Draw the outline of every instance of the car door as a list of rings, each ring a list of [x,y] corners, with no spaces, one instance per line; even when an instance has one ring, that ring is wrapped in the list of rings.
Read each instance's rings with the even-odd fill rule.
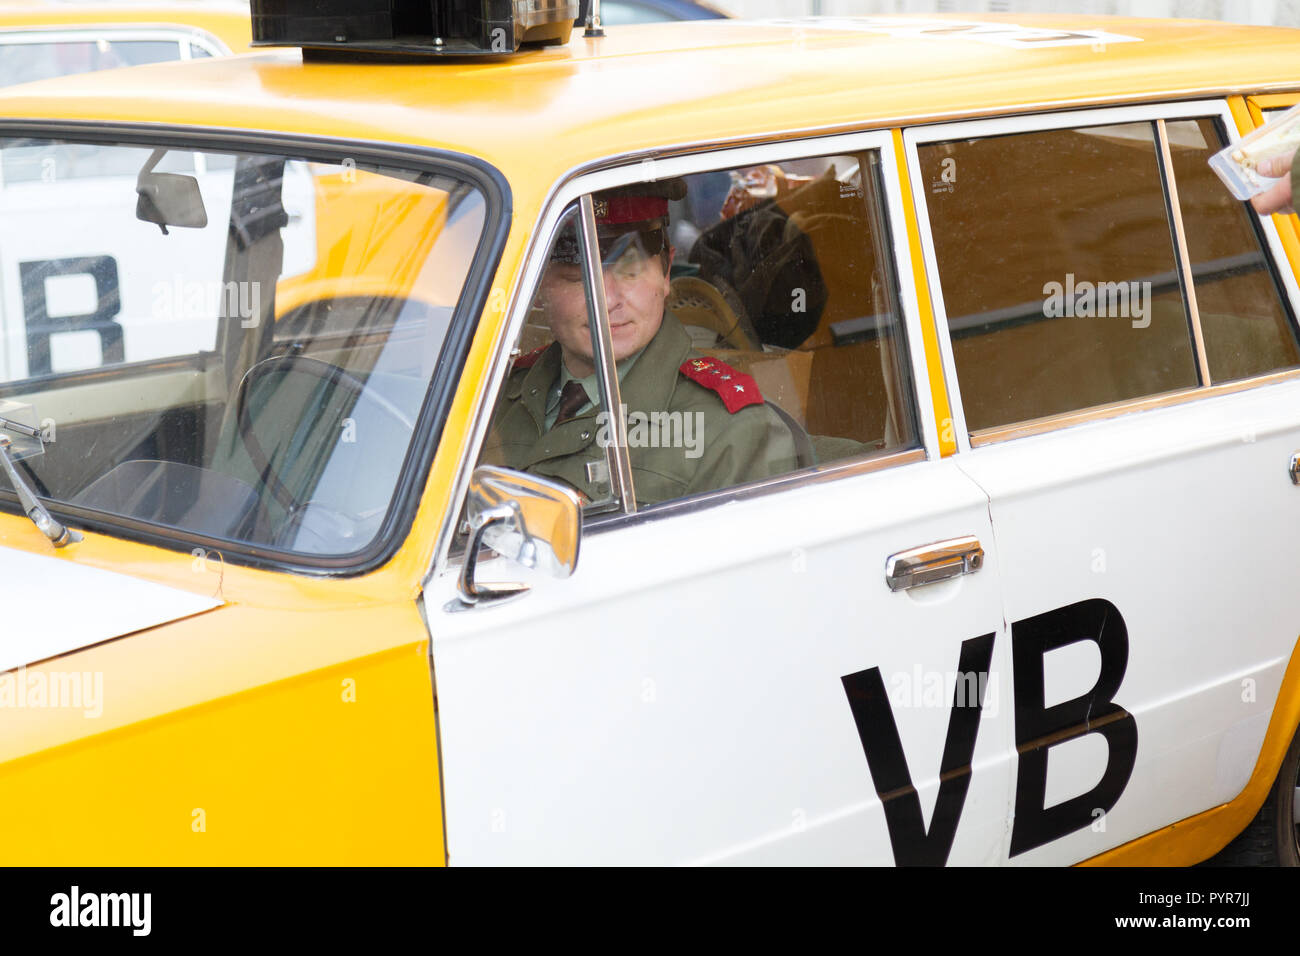
[[[465,608],[456,595],[461,558],[441,560],[424,591],[437,694],[450,863],[993,863],[1005,858],[1012,767],[1011,703],[995,544],[983,492],[939,449],[893,140],[880,133],[655,161],[652,180],[684,177],[691,187],[685,203],[760,203],[764,190],[809,183],[829,196],[818,210],[837,221],[872,225],[875,251],[837,255],[834,236],[809,229],[825,294],[817,330],[801,338],[803,347],[714,352],[746,365],[821,444],[824,463],[755,482],[647,506],[614,494],[612,510],[585,515],[578,570],[566,581],[543,578],[498,558],[480,557],[477,581],[526,580],[526,595],[498,606]],[[849,437],[826,434],[861,410],[848,386],[856,377],[880,379],[878,357],[853,367],[855,342],[863,355],[892,355],[900,366],[895,402],[907,411],[893,436],[868,423],[855,439],[883,437],[845,455]],[[590,176],[561,190],[524,275],[505,341],[518,340],[564,206],[582,195],[645,179],[645,164]],[[885,573],[889,558],[920,547],[932,556],[945,544],[966,556],[965,573],[891,591]],[[712,220],[679,218],[673,235],[680,259],[710,240]],[[812,369],[810,391],[786,390],[763,368]],[[885,285],[890,315],[860,315],[874,276]],[[621,475],[623,449],[610,445],[609,471]],[[798,301],[801,287],[766,292]],[[682,317],[695,307],[684,298],[671,300]],[[762,179],[781,165],[780,187]],[[476,432],[490,431],[485,405]],[[838,400],[847,410],[818,411]]]
[[[907,134],[948,378],[953,383],[959,466],[988,493],[1003,577],[1016,700],[1015,738],[1022,755],[1015,796],[1012,863],[1073,863],[1235,798],[1251,776],[1300,626],[1300,599],[1290,581],[1300,545],[1291,530],[1300,498],[1288,468],[1300,444],[1300,346],[1295,323],[1297,290],[1274,228],[1226,193],[1205,162],[1237,134],[1223,102],[1077,111],[932,127]]]

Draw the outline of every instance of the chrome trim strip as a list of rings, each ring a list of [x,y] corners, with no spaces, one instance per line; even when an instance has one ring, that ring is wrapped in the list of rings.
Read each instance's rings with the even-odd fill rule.
[[[926,461],[928,456],[923,448],[917,447],[900,451],[884,452],[874,456],[799,471],[643,508],[634,515],[614,514],[600,516],[590,520],[584,518],[582,532],[586,535],[642,523],[646,521],[693,513],[724,503],[746,500],[768,494],[871,473],[898,466]]]
[[[983,429],[971,434],[971,446],[976,447],[1051,431],[1086,423],[1114,418],[1132,412],[1168,407],[1280,383],[1300,378],[1300,367],[1251,378],[1213,385],[1185,388],[1158,395],[1123,401],[1029,421]]]
[[[1155,123],[1168,214],[1173,225],[1177,259],[1182,288],[1190,319],[1196,358],[1202,385],[1210,385],[1211,380],[1204,338],[1186,238],[1165,119],[1160,117]]]
[[[624,511],[630,514],[636,512],[631,465],[627,448],[626,425],[621,410],[621,393],[608,318],[602,267],[598,244],[593,200],[589,192],[579,198],[584,260],[584,274],[588,304],[594,311],[594,331],[599,356],[598,371],[601,388],[608,400],[606,409],[607,419],[614,424],[613,445],[607,448],[607,460],[611,457],[610,479],[613,493],[619,498]]]

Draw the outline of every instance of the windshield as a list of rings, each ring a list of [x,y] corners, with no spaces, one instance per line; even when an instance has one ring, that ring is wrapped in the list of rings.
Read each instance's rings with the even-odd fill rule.
[[[331,164],[291,156],[152,149],[148,147],[8,139],[0,141],[0,394],[11,420],[40,424],[44,451],[19,456],[19,473],[38,495],[70,516],[108,516],[254,547],[317,556],[354,555],[374,543],[390,511],[451,318],[483,234],[486,201],[477,188],[453,176],[342,162]],[[0,478],[0,497],[16,505],[11,479]]]

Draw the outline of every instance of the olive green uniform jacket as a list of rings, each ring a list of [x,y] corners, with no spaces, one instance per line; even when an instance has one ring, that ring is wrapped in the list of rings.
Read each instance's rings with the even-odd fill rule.
[[[637,504],[648,505],[790,472],[797,467],[795,443],[789,428],[768,404],[750,404],[730,413],[716,389],[734,387],[735,378],[720,379],[733,371],[716,362],[708,364],[722,371],[710,378],[716,388],[700,385],[678,369],[689,358],[699,358],[686,331],[671,313],[666,313],[660,329],[620,382],[621,398],[627,410],[629,455]],[[603,442],[613,441],[613,427],[597,405],[545,432],[546,401],[560,374],[561,350],[554,342],[528,367],[517,367],[509,375],[482,461],[563,480],[594,501],[609,495]]]

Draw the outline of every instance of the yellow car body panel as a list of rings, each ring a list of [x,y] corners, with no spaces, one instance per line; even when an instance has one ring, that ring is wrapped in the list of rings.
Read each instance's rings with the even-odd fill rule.
[[[807,26],[792,40],[789,27],[725,20],[625,29],[593,41],[576,36],[568,46],[528,51],[504,61],[458,61],[426,65],[303,63],[300,51],[268,50],[245,59],[187,64],[184,83],[166,81],[175,64],[103,76],[92,90],[70,78],[48,81],[5,96],[5,114],[290,131],[336,138],[429,145],[475,155],[502,170],[520,200],[584,163],[650,148],[664,154],[665,116],[682,146],[915,123],[1014,112],[1293,88],[1293,31],[1193,21],[1118,20],[1101,17],[1009,15],[987,19],[1045,28],[1092,28],[1141,37],[1141,42],[1112,44],[1102,54],[1085,45],[1020,51],[961,40],[912,39]],[[934,54],[939,43],[943,56],[928,65],[924,80],[912,79],[919,59]],[[1013,68],[1017,58],[1032,58],[1032,69]]]
[[[417,186],[375,182],[375,174],[354,170],[349,172],[314,176],[316,196],[317,253],[315,266],[304,274],[281,280],[277,285],[276,301],[278,318],[303,305],[324,298],[348,296],[407,297],[430,303],[454,303],[458,289],[438,288],[439,275],[425,275],[424,265],[446,219],[446,195]]]
[[[412,601],[343,611],[278,611],[241,605],[101,645],[34,668],[76,669],[104,674],[103,714],[92,720],[69,708],[40,712],[40,721],[10,718],[4,736],[2,813],[23,825],[9,829],[0,859],[5,865],[431,863],[443,859],[437,755],[423,627]]]
[[[1083,866],[1188,866],[1205,860],[1222,849],[1249,824],[1264,803],[1300,721],[1300,643],[1297,643],[1289,662],[1258,759],[1248,783],[1234,800],[1129,842],[1079,864]]]
[[[930,299],[928,283],[923,269],[915,269],[915,288],[920,309],[930,393],[935,413],[935,420],[939,425],[940,454],[945,457],[954,454],[957,449],[946,382],[943,375],[934,310]],[[923,262],[923,256],[920,232],[915,207],[905,203],[906,228],[909,244],[909,254],[913,262]],[[898,165],[898,172],[904,193],[909,194],[911,190],[910,176],[906,163],[901,131],[893,130],[893,136]]]

